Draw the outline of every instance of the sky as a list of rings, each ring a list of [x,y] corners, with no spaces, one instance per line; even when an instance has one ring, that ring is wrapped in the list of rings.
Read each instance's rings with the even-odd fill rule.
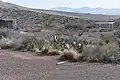
[[[1,0],[4,1],[9,2],[14,4],[18,4],[22,6],[33,8],[47,9],[59,7],[65,7],[76,8],[87,7],[94,8],[98,8],[98,7],[110,9],[115,8],[120,8],[120,0]]]

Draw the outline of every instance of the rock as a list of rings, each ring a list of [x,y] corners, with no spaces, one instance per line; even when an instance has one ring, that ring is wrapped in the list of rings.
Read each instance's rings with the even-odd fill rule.
[[[63,62],[57,62],[56,65],[60,65],[68,62],[65,61],[61,61]]]

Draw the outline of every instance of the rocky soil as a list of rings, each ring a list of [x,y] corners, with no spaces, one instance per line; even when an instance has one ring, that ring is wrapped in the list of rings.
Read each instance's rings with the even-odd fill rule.
[[[41,57],[35,56],[35,55],[31,53],[27,53],[15,52],[6,50],[2,50],[1,52],[0,50],[0,80],[119,80],[120,76],[119,77],[120,71],[120,65],[107,64],[89,63],[68,63],[60,65],[56,65],[57,60],[58,56],[54,57]]]

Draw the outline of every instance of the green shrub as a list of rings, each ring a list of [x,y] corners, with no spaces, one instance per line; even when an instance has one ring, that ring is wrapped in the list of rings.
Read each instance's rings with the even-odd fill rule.
[[[42,50],[43,49],[45,45],[47,45],[46,41],[41,39],[38,39],[34,37],[30,38],[29,38],[23,41],[22,44],[18,49],[18,50],[25,51],[35,51],[36,48],[40,50]]]
[[[119,47],[117,43],[115,42],[110,42],[110,43],[102,45],[95,45],[95,47],[85,47],[83,53],[82,51],[82,56],[85,58],[83,60],[90,62],[92,61],[93,62],[107,62],[105,61],[110,62],[115,60],[119,60],[119,58],[115,58],[116,55],[120,56],[119,55]]]

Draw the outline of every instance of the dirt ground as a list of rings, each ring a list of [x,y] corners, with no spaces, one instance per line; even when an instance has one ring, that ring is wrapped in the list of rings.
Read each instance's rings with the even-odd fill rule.
[[[0,80],[119,80],[120,76],[120,65],[107,64],[89,63],[68,63],[60,65],[56,65],[57,60],[58,56],[54,57],[40,57],[33,55],[35,54],[29,53],[15,52],[6,50],[2,50],[1,52],[0,50]]]

